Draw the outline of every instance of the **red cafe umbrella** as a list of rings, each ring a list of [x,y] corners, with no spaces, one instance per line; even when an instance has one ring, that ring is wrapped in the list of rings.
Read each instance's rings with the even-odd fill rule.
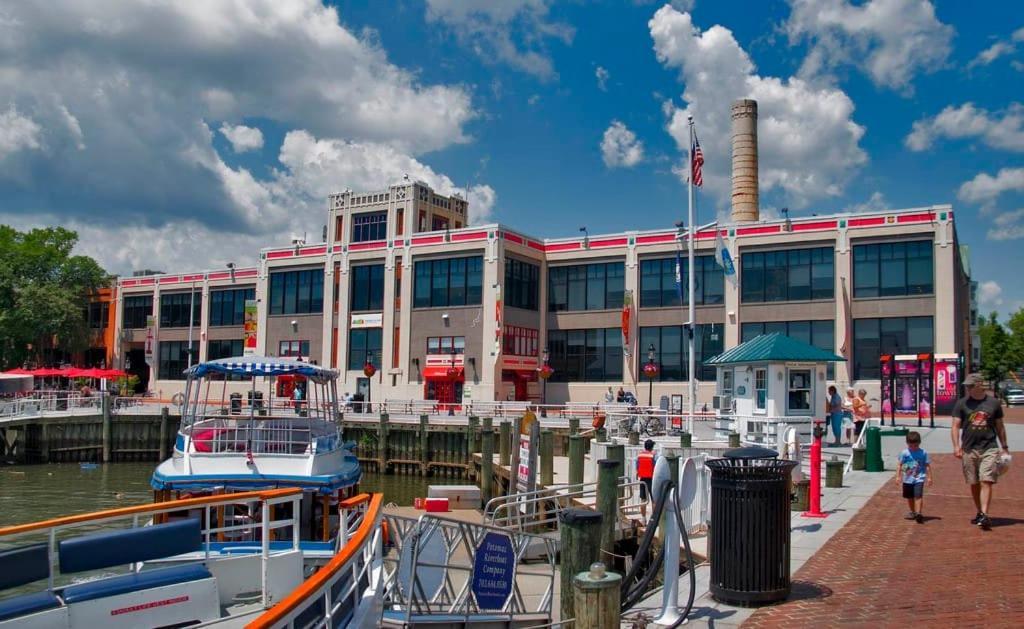
[[[116,369],[98,369],[96,370],[102,374],[96,377],[107,379],[118,378],[127,376],[127,373],[122,370]]]
[[[59,369],[53,368],[39,368],[32,371],[30,374],[36,377],[43,377],[64,376],[67,371]]]
[[[33,371],[20,368],[13,368],[15,369],[8,370],[3,373],[13,375],[33,375]]]

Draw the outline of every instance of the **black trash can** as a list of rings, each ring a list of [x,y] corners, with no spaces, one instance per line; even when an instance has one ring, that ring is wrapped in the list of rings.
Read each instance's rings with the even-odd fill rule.
[[[709,535],[710,564],[710,592],[715,599],[726,604],[749,607],[785,600],[790,592],[790,475],[797,462],[777,459],[776,451],[754,446],[732,449],[724,453],[724,458],[706,462],[711,472],[711,519]]]
[[[242,394],[237,392],[230,394],[230,414],[237,415],[241,413],[242,403]]]

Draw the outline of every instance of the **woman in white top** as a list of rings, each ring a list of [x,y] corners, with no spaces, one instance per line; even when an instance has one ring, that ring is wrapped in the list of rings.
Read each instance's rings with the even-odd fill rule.
[[[846,440],[852,444],[853,442],[854,420],[853,414],[854,406],[854,401],[856,398],[856,391],[852,388],[847,388],[842,407],[843,423]]]

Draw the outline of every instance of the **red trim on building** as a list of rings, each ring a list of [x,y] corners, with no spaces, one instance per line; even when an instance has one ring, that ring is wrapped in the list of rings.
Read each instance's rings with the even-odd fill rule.
[[[332,251],[336,253],[341,252],[342,252],[343,248],[341,245],[334,245]]]
[[[933,212],[926,212],[925,213],[921,213],[905,215],[897,215],[897,223],[929,222],[935,220],[936,216]]]
[[[451,379],[448,373],[452,366],[425,366],[422,372],[423,379],[440,379],[447,380]],[[455,367],[455,368],[458,373],[454,379],[457,380],[464,380],[464,368],[459,366]]]
[[[670,233],[668,234],[662,234],[642,236],[638,236],[635,243],[639,245],[644,244],[650,244],[661,243],[674,242],[676,238],[675,234]]]
[[[267,253],[266,256],[267,259],[275,259],[290,258],[294,256],[294,250],[282,250],[280,251],[272,251]]]
[[[865,227],[882,225],[886,224],[885,217],[873,217],[869,218],[850,219],[847,225],[851,228],[858,227]]]
[[[834,220],[829,221],[819,221],[803,223],[792,223],[792,231],[796,232],[799,231],[826,230],[833,230],[837,228],[838,222]]]
[[[248,270],[240,271],[236,271],[235,276],[236,278],[254,277],[258,276],[258,271],[255,269],[250,269]]]
[[[762,226],[742,228],[738,228],[736,231],[737,237],[771,234],[775,234],[781,231],[781,225],[768,225],[766,226]]]
[[[502,233],[503,239],[510,241],[514,243],[522,245],[525,244],[525,240],[521,237],[515,234],[506,231]]]
[[[469,233],[455,233],[451,235],[451,239],[453,242],[466,241],[482,240],[487,238],[487,232],[471,232]]]
[[[349,245],[349,250],[352,251],[369,250],[386,248],[387,244],[387,241],[374,241],[370,242],[354,243]],[[415,238],[414,243],[415,245]]]
[[[535,250],[543,252],[546,250],[543,244],[532,240],[530,240],[527,244],[529,248],[535,249]]]
[[[628,245],[628,238],[623,237],[621,238],[613,238],[597,240],[591,240],[590,245],[592,248],[603,247],[615,247]]]
[[[213,273],[209,274],[208,279],[211,280],[230,279],[230,273],[224,272],[219,272],[217,273]]]
[[[704,231],[699,231],[695,236],[695,240],[702,240],[715,239],[716,235],[716,230],[706,230]],[[728,234],[726,233],[722,236],[724,237]]]
[[[148,278],[144,279],[140,279],[138,283],[140,285],[152,285],[156,283],[156,282],[155,278]]]
[[[163,284],[177,283],[179,280],[179,276],[169,276],[163,277],[158,278],[158,283]]]
[[[308,255],[320,255],[325,254],[327,250],[326,246],[320,246],[316,247],[313,247],[301,249],[299,255],[305,256]]]
[[[204,274],[195,274],[189,275],[182,276],[182,282],[201,281],[205,278]]]
[[[124,280],[121,282],[121,286],[126,287],[134,286],[138,283],[137,280]]]
[[[437,236],[415,237],[411,238],[411,243],[413,246],[434,244],[443,243],[445,238],[441,235],[435,235]],[[350,245],[350,250],[353,249],[354,245]]]
[[[577,250],[581,248],[581,242],[568,242],[566,243],[561,243],[549,244],[545,246],[545,251],[549,252],[553,252]]]

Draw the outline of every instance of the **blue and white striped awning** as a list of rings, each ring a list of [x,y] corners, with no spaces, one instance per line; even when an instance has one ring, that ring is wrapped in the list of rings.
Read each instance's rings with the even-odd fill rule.
[[[244,356],[225,358],[198,364],[190,368],[185,373],[194,377],[201,377],[211,373],[217,373],[248,376],[266,376],[299,375],[311,378],[317,381],[325,381],[335,379],[339,376],[336,370],[328,369],[306,362],[293,359],[258,356]]]

